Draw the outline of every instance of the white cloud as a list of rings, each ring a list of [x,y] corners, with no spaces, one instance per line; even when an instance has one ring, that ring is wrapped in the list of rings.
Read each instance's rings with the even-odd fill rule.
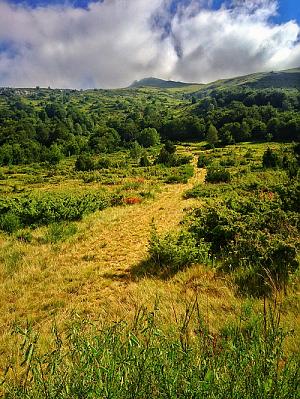
[[[47,6],[33,9],[9,5],[6,1],[0,0],[0,42],[10,43],[9,51],[0,52],[0,85],[25,86],[80,87],[116,87],[125,86],[135,79],[151,76],[189,81],[209,81],[222,77],[227,77],[256,71],[286,68],[300,65],[300,47],[297,41],[300,31],[299,25],[292,21],[285,24],[271,24],[268,19],[276,13],[276,2],[269,0],[237,0],[217,11],[207,7],[208,1],[192,0],[188,6],[178,8],[177,13],[171,17],[167,10],[168,0],[108,0],[90,5],[88,10],[75,9],[70,6],[58,7]],[[168,35],[163,33],[162,28],[168,22],[171,30]],[[159,16],[156,25],[152,24],[154,15]],[[14,49],[13,57],[10,50]]]

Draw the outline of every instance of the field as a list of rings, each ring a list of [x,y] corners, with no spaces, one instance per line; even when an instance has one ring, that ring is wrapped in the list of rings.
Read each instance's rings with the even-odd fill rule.
[[[23,335],[27,336],[32,329],[39,334],[39,352],[51,348],[51,333],[53,322],[62,335],[75,323],[84,320],[96,329],[121,321],[131,326],[141,308],[145,309],[142,324],[149,321],[147,314],[155,314],[155,326],[176,341],[176,331],[197,302],[197,316],[188,316],[185,334],[190,334],[201,319],[210,335],[216,337],[231,323],[235,324],[247,307],[251,313],[267,317],[266,306],[271,306],[274,314],[280,314],[280,322],[286,331],[293,331],[285,340],[283,346],[285,356],[293,356],[298,353],[300,342],[299,320],[298,273],[291,267],[280,281],[275,279],[280,275],[268,273],[265,291],[255,290],[262,281],[254,280],[262,272],[253,272],[248,280],[240,272],[226,268],[226,256],[206,246],[201,247],[201,254],[194,252],[193,229],[197,224],[193,214],[223,201],[258,200],[266,206],[274,205],[280,195],[277,187],[283,187],[288,179],[283,169],[265,169],[262,165],[263,155],[268,147],[279,154],[290,153],[292,144],[264,143],[245,143],[223,148],[206,149],[205,143],[188,143],[176,147],[179,156],[188,155],[192,164],[172,167],[158,165],[139,167],[126,149],[108,156],[115,166],[91,172],[74,171],[75,157],[68,158],[49,170],[38,165],[1,167],[3,201],[2,210],[10,204],[10,211],[22,216],[17,221],[7,217],[7,233],[1,233],[0,315],[1,335],[1,356],[3,364],[11,364],[12,370],[1,369],[6,379],[20,381],[22,352],[18,349]],[[284,232],[287,245],[296,247],[299,243],[292,221]],[[230,174],[230,181],[206,181],[216,167]],[[36,209],[24,215],[18,207],[30,204]],[[159,146],[148,150],[149,159],[153,158],[161,151]],[[77,209],[79,201],[83,208],[81,214],[69,212],[74,205]],[[116,333],[116,339],[123,339],[128,327]],[[251,288],[247,293],[241,291],[241,281]],[[210,166],[196,167],[199,158]],[[16,329],[23,334],[11,335]],[[144,329],[139,325],[137,335]],[[187,234],[181,242],[180,234]],[[190,350],[200,351],[192,345]]]
[[[146,79],[129,88],[116,90],[0,89],[0,388],[5,398],[193,398],[297,398],[298,370],[300,341],[299,312],[299,232],[300,98],[297,86],[299,70],[265,74],[256,74],[206,85],[189,85]]]

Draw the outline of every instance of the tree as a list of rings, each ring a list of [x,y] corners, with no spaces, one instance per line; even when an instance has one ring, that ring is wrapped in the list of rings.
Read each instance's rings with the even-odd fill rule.
[[[266,168],[275,168],[279,166],[280,164],[280,160],[278,154],[268,147],[266,151],[264,152],[263,157],[263,166]]]
[[[213,146],[218,142],[218,132],[216,128],[212,123],[209,127],[207,134],[207,140],[210,145]]]
[[[63,154],[60,148],[57,144],[53,144],[50,148],[48,154],[47,159],[50,164],[54,165],[58,164],[63,157]]]
[[[134,141],[130,149],[130,157],[137,162],[140,160],[142,153],[143,150],[139,143],[136,141]]]
[[[137,140],[139,144],[146,148],[157,145],[160,143],[160,136],[156,129],[148,127],[139,132],[137,136]]]

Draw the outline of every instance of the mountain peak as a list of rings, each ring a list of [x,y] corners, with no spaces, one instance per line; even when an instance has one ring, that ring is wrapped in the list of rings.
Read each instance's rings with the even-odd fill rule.
[[[132,88],[148,87],[161,88],[178,88],[191,85],[191,83],[179,82],[180,81],[165,80],[153,77],[148,77],[146,78],[142,78],[144,79],[134,81],[129,87]]]

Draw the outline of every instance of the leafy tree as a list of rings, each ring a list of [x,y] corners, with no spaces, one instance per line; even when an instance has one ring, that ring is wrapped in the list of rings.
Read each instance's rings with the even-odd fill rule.
[[[157,145],[160,143],[160,136],[156,129],[154,128],[144,128],[137,136],[137,140],[139,144],[146,148]]]
[[[142,153],[143,150],[140,144],[136,141],[134,141],[131,146],[130,151],[130,157],[134,160],[138,162],[140,160]]]
[[[210,145],[213,146],[218,142],[218,132],[215,126],[211,124],[209,127],[207,134],[207,140]]]
[[[50,148],[48,153],[47,160],[50,164],[55,165],[59,163],[62,159],[63,158],[63,154],[60,147],[56,144],[53,144]]]

